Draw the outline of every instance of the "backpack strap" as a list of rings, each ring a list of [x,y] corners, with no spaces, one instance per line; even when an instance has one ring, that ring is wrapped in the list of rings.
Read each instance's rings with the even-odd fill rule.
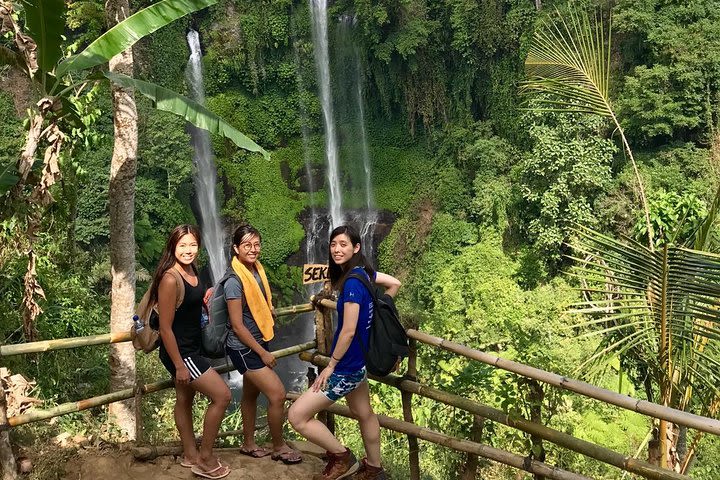
[[[175,280],[176,286],[176,303],[175,307],[177,310],[184,300],[185,288],[183,279],[180,273],[173,267],[164,272],[171,275]],[[198,277],[198,282],[200,281]]]
[[[367,276],[362,274],[354,273],[350,273],[346,280],[352,278],[359,280],[369,292],[371,296],[373,303],[375,311],[376,311],[378,302],[375,290],[372,286]],[[358,336],[359,343],[364,352],[365,356],[367,356],[369,351],[369,346]]]
[[[377,304],[377,298],[376,294],[375,289],[366,275],[355,273],[350,273],[347,278],[348,279],[353,278],[359,280],[364,286],[368,291],[372,297],[373,303]]]

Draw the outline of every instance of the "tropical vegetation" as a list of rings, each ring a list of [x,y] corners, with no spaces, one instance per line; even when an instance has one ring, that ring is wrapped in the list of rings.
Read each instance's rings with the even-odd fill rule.
[[[503,357],[697,414],[718,418],[718,234],[716,218],[720,202],[720,5],[715,0],[586,2],[495,0],[337,0],[329,6],[329,18],[353,17],[352,28],[344,33],[331,21],[331,59],[351,42],[358,52],[375,204],[382,214],[376,265],[404,281],[398,303],[404,319],[424,331]],[[32,1],[1,5],[0,73],[0,330],[6,343],[107,333],[113,300],[110,170],[116,140],[112,84],[137,92],[137,171],[134,177],[133,242],[124,242],[136,257],[137,298],[142,294],[169,230],[178,223],[198,223],[188,121],[210,129],[217,167],[220,213],[227,228],[248,220],[263,231],[265,264],[281,306],[306,301],[299,275],[312,208],[324,211],[329,193],[324,183],[323,121],[315,72],[309,3],[295,0],[144,0],[130,5],[134,14],[118,26],[108,26],[106,5],[96,0]],[[715,479],[720,439],[612,407],[422,346],[418,367],[423,382],[602,445],[706,480]],[[479,432],[477,419],[461,410],[414,398],[416,423],[535,458],[595,478],[620,479],[619,470],[501,425],[485,422]],[[110,391],[109,348],[90,348],[3,359],[4,366],[38,382],[34,394],[49,406]],[[62,431],[118,439],[104,408],[10,431],[12,442],[25,447]],[[473,465],[465,455],[424,443],[420,459],[423,478],[449,479]],[[207,99],[204,108],[190,100],[184,74],[189,55],[185,35],[190,27],[200,32]],[[171,395],[157,395],[144,400],[145,440],[160,442],[174,435]],[[383,431],[383,455],[393,478],[409,478],[405,437]],[[372,385],[376,411],[402,418],[400,395],[388,386]],[[165,375],[155,356],[139,356],[136,374],[150,382]],[[517,478],[514,469],[483,462],[472,467],[485,479]],[[132,46],[132,76],[109,72],[107,61]],[[357,450],[362,444],[353,425],[338,420],[338,432]],[[357,139],[352,118],[338,115],[342,140]],[[346,176],[345,206],[360,207],[357,191]],[[350,68],[333,67],[335,79],[353,74]],[[238,415],[229,413],[225,429],[237,428]],[[245,149],[260,144],[271,160]],[[340,158],[353,158],[347,142],[341,147]]]

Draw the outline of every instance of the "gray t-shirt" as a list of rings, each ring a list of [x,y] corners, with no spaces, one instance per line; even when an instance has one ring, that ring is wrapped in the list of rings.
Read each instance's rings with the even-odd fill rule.
[[[243,323],[252,335],[255,340],[259,342],[263,342],[263,336],[253,317],[243,293],[243,287],[241,282],[236,276],[232,276],[224,282],[224,292],[225,300],[242,299],[243,307]],[[235,350],[243,350],[248,348],[245,344],[240,341],[232,329],[228,316],[228,322],[229,332],[227,340],[227,346]],[[253,274],[264,297],[265,293],[261,278],[256,270]]]

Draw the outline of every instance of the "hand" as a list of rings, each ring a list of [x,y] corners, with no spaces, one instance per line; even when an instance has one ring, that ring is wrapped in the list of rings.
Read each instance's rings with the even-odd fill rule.
[[[203,303],[207,305],[210,300],[212,297],[214,291],[213,288],[210,288],[206,290],[206,291],[203,298]]]
[[[272,369],[276,366],[277,362],[275,356],[270,353],[271,352],[264,351],[264,352],[260,354],[261,359],[266,366]]]
[[[329,378],[334,371],[334,366],[328,366],[324,368],[311,387],[313,392],[317,392],[325,390],[327,386],[327,382]]]
[[[190,383],[190,373],[187,367],[183,364],[182,366],[176,368],[175,381],[179,384],[186,385]]]

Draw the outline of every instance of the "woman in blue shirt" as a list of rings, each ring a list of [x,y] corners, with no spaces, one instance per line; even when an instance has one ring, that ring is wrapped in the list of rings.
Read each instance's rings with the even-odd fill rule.
[[[360,236],[355,229],[349,226],[340,226],[333,230],[330,236],[328,272],[333,289],[338,292],[338,324],[334,337],[329,364],[320,374],[310,389],[303,394],[290,408],[287,417],[294,428],[310,441],[326,449],[328,462],[322,474],[313,476],[313,480],[332,480],[351,477],[357,479],[385,480],[386,476],[380,462],[380,429],[378,419],[371,408],[363,345],[367,345],[373,314],[373,303],[371,294],[357,278],[347,278],[351,273],[365,275],[376,284],[385,287],[387,295],[395,296],[401,284],[396,278],[373,270],[362,253]],[[327,408],[342,397],[346,397],[347,405],[358,420],[366,454],[359,465],[353,453],[339,442],[323,423],[314,418],[315,414]]]

